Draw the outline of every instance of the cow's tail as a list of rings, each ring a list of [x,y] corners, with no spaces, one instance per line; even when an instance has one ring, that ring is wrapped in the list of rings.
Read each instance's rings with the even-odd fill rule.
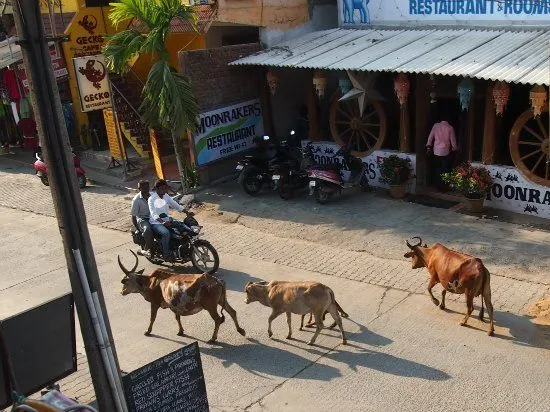
[[[483,269],[481,289],[481,307],[479,315],[479,319],[483,321],[484,319],[484,293],[487,280],[488,280],[489,274],[488,270],[484,267]]]
[[[225,320],[225,317],[223,313],[224,311],[225,305],[227,301],[226,292],[226,283],[222,280],[220,280],[218,279],[221,284],[222,288],[222,294],[223,302],[220,314],[221,316],[221,322],[222,324]]]
[[[337,308],[337,309],[342,317],[347,318],[350,316],[345,312],[334,298],[334,302]]]

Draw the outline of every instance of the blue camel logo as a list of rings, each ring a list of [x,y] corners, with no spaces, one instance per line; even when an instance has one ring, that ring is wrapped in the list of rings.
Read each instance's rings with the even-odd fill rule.
[[[354,11],[359,9],[360,17],[360,22],[363,24],[370,24],[370,17],[367,5],[371,0],[343,0],[343,13],[344,19],[343,23],[351,24],[355,24]]]

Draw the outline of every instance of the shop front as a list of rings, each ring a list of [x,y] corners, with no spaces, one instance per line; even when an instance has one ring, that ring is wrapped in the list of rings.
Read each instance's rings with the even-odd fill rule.
[[[550,20],[550,3],[525,1],[508,2],[411,0],[355,2],[339,1],[339,28],[309,33],[256,54],[234,61],[232,65],[255,66],[262,71],[272,90],[272,114],[277,135],[282,135],[296,124],[295,120],[307,106],[308,137],[326,161],[340,161],[327,155],[339,147],[348,146],[367,163],[372,163],[371,184],[379,186],[377,170],[379,159],[391,152],[414,160],[416,178],[409,183],[409,192],[426,193],[437,192],[434,156],[427,154],[426,145],[433,125],[444,118],[454,129],[458,146],[451,159],[452,164],[467,161],[488,165],[495,183],[485,202],[489,206],[542,217],[550,218],[550,157],[548,103],[548,86],[550,82],[550,33],[544,27]]]

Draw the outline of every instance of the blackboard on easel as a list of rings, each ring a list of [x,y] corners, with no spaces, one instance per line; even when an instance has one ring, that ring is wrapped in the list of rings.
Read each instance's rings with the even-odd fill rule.
[[[201,412],[209,410],[206,388],[198,344],[195,342],[189,345],[171,353],[130,373],[122,378],[128,406],[130,412],[158,412],[162,411],[181,412]]]

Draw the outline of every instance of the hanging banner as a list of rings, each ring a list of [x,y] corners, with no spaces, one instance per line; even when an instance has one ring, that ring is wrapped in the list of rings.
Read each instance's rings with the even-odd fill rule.
[[[543,25],[550,22],[550,0],[396,0],[392,1],[384,0],[338,0],[338,7],[339,19],[341,26],[356,26],[405,24],[412,25],[438,24],[467,25],[513,25],[534,24]]]
[[[73,61],[80,98],[81,106],[83,112],[93,111],[111,107],[111,102],[108,75],[103,55],[95,55],[75,58],[74,57]]]
[[[253,139],[264,134],[261,103],[258,99],[248,101],[224,107],[201,114],[199,118],[198,132],[194,139],[197,165],[201,166],[216,160],[228,157],[245,150],[254,147]]]
[[[62,79],[68,76],[68,72],[65,60],[58,52],[58,50],[53,44],[49,44],[49,49],[52,66],[56,80]],[[29,91],[29,84],[24,67],[23,61],[17,65],[17,72],[20,79],[27,94]]]

